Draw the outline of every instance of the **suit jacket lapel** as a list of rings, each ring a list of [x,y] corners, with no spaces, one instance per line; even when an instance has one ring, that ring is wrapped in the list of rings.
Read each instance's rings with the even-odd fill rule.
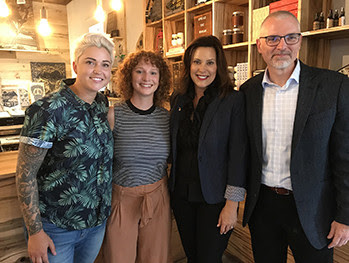
[[[255,97],[251,100],[255,102],[253,105],[252,113],[252,123],[254,124],[253,129],[253,133],[254,135],[257,152],[261,162],[263,161],[263,157],[262,132],[262,118],[263,98],[263,88],[261,83],[263,75],[264,74],[260,74],[261,76],[260,80],[258,80],[257,92],[253,93]]]
[[[201,144],[209,126],[212,120],[214,115],[218,109],[218,107],[221,101],[221,98],[218,96],[210,103],[204,115],[204,118],[201,126],[199,138],[199,148]]]
[[[261,163],[262,163],[263,159],[263,155],[262,154],[263,150],[262,139],[262,118],[263,96],[263,92],[262,81],[264,74],[262,73],[255,78],[251,84],[251,88],[256,89],[247,95],[252,97],[247,100],[249,101],[247,111],[249,117],[250,115],[250,123],[253,135],[255,145],[254,146],[255,148]]]
[[[176,98],[172,110],[171,108],[171,112],[170,117],[171,115],[170,121],[171,135],[171,139],[173,159],[174,160],[176,159],[176,155],[177,149],[176,151],[177,143],[177,135],[179,127],[179,123],[182,115],[183,101],[183,96],[178,94]]]
[[[303,131],[310,111],[312,106],[316,91],[316,88],[313,80],[314,76],[312,74],[311,68],[307,66],[301,62],[300,80],[298,97],[297,101],[297,105],[294,123],[292,140],[291,157],[292,159],[292,155],[299,141],[301,135]]]

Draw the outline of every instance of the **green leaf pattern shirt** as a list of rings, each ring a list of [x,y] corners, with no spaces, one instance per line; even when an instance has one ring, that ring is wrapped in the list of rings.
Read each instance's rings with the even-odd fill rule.
[[[75,79],[62,80],[60,90],[33,103],[26,111],[26,115],[20,139],[21,142],[43,148],[49,148],[48,152],[37,175],[41,216],[59,227],[71,230],[78,230],[93,227],[101,224],[110,215],[112,178],[113,139],[111,130],[107,120],[108,102],[105,96],[99,93],[92,104],[86,103],[73,93],[69,86],[74,83]]]

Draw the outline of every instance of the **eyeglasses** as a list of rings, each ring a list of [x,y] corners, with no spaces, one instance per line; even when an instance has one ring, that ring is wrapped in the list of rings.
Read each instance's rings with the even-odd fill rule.
[[[277,46],[280,42],[283,37],[284,39],[286,44],[291,45],[297,44],[298,43],[300,39],[301,33],[292,33],[284,36],[274,35],[273,35],[262,37],[259,38],[263,38],[266,40],[266,44],[269,46]]]

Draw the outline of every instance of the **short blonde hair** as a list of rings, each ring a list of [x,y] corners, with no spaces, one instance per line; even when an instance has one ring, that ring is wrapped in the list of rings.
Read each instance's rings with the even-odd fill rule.
[[[103,34],[99,33],[85,33],[76,43],[74,53],[74,61],[78,62],[77,61],[87,48],[92,47],[105,48],[109,54],[110,56],[111,62],[113,65],[114,59],[114,44],[112,40],[107,36]]]

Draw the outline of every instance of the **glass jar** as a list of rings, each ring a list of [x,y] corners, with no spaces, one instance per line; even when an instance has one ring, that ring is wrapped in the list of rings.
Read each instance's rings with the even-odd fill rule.
[[[234,28],[237,27],[242,27],[243,25],[243,23],[244,13],[240,11],[236,11],[232,13],[232,23]]]
[[[184,42],[184,37],[183,32],[178,32],[176,36],[177,36],[177,41],[176,41],[178,46],[182,46]]]
[[[230,29],[224,29],[223,32],[222,44],[225,45],[233,44],[232,43],[232,32],[234,32]]]
[[[232,38],[232,42],[233,44],[243,42],[243,37],[244,33],[241,28],[234,28],[233,31]]]
[[[172,34],[172,38],[171,43],[172,46],[177,46],[177,34]]]

